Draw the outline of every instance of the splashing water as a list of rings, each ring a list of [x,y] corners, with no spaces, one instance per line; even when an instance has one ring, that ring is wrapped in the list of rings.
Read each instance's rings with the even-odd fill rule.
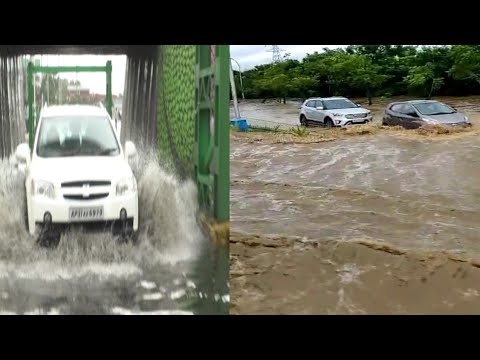
[[[25,216],[25,196],[24,175],[17,170],[12,159],[0,160],[0,278],[13,273],[21,277],[28,273],[41,279],[83,277],[90,273],[100,276],[125,276],[139,273],[158,264],[175,264],[196,259],[205,240],[197,221],[198,204],[195,185],[192,180],[181,181],[169,170],[162,166],[154,151],[142,151],[131,166],[137,178],[139,197],[139,218],[138,245],[117,244],[110,233],[86,233],[79,229],[69,230],[62,235],[58,247],[54,250],[49,250],[38,247],[35,243],[35,239],[28,234]]]

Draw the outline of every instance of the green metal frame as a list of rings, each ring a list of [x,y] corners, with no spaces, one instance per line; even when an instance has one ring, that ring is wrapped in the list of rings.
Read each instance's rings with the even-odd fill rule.
[[[196,86],[197,102],[197,116],[195,136],[195,172],[198,189],[200,204],[210,204],[209,211],[218,222],[229,221],[230,176],[229,159],[230,148],[229,139],[229,67],[230,51],[228,45],[197,45],[197,82]]]
[[[33,145],[33,141],[35,125],[36,120],[33,115],[34,93],[34,83],[33,79],[35,73],[57,74],[64,72],[106,72],[106,109],[110,116],[112,116],[113,101],[112,96],[112,66],[111,61],[107,61],[106,66],[58,66],[54,67],[42,66],[36,66],[31,62],[29,62],[27,67],[28,105],[28,121],[29,143],[31,148]]]

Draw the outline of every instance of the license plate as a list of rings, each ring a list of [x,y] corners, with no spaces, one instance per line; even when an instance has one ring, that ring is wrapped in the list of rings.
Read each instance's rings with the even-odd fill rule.
[[[96,220],[103,219],[104,214],[103,213],[103,207],[92,207],[88,208],[70,208],[69,212],[69,216],[70,220],[74,221],[87,220]]]

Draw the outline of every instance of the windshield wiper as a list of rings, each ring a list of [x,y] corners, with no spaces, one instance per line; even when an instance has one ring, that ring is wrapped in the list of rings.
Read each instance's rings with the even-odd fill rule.
[[[81,149],[82,148],[78,148],[78,149],[68,152],[63,153],[62,156],[63,157],[71,157],[76,156],[80,153]]]
[[[119,150],[116,148],[109,148],[107,149],[101,150],[100,152],[95,155],[101,156],[104,155],[109,155],[113,152]]]
[[[451,114],[455,113],[453,112],[437,112],[439,113],[435,113],[429,114],[430,116],[435,115]]]

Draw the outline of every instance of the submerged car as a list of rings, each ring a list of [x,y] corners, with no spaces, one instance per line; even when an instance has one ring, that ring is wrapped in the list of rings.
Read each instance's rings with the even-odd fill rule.
[[[33,149],[27,144],[19,145],[16,152],[17,163],[24,165],[26,182],[25,180],[28,230],[33,237],[40,227],[42,234],[53,228],[70,224],[114,223],[121,224],[122,235],[133,234],[138,230],[138,204],[137,183],[129,164],[128,160],[136,154],[135,145],[127,140],[124,151],[109,115],[105,109],[100,107],[80,105],[46,107],[42,110],[35,133]]]
[[[371,112],[367,109],[363,108],[359,105],[354,103],[348,99],[343,97],[331,97],[327,98],[310,98],[303,103],[300,110],[300,125],[307,126],[311,124],[319,124],[328,127],[343,127],[355,124],[364,124],[370,122],[372,118]]]
[[[413,101],[396,102],[389,104],[384,114],[382,122],[383,126],[401,126],[408,129],[418,128],[427,124],[436,125],[468,127],[472,126],[468,118],[465,114],[459,112],[446,104],[433,100],[411,100]]]

